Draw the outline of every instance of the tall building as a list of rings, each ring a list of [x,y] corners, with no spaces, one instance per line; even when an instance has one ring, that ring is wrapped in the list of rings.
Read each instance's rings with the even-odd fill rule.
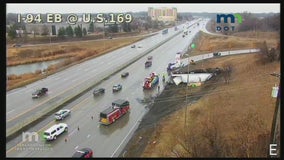
[[[176,21],[177,19],[177,8],[165,8],[167,7],[157,8],[149,7],[148,10],[148,16],[150,16],[152,20],[156,20],[165,22],[169,22]]]

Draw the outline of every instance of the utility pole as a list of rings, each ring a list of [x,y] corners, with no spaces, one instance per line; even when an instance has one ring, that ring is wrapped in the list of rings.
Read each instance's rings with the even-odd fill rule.
[[[280,143],[277,143],[276,140],[276,133],[277,133],[276,129],[278,124],[276,123],[278,122],[277,119],[281,118],[276,115],[281,115],[277,112],[280,112],[280,95],[281,79],[279,83],[277,96],[275,110],[274,112],[272,124],[270,138],[270,144],[273,144],[280,145]],[[273,157],[280,157],[280,155],[276,155],[276,156],[269,154],[271,153],[271,149],[269,146],[268,156],[272,158]],[[271,75],[279,78],[280,79],[280,74],[275,73],[271,73],[273,74],[269,74]],[[277,154],[281,153],[280,152],[280,147],[277,146],[278,151]]]
[[[105,21],[104,19],[103,28],[103,39],[104,45],[103,52],[105,49]]]

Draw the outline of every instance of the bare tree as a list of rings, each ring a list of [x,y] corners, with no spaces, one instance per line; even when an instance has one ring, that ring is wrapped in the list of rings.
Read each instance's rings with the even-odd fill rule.
[[[224,63],[226,64],[223,64],[223,68],[222,72],[224,73],[222,73],[226,84],[229,84],[229,82],[231,75],[233,67],[232,64],[228,63]]]

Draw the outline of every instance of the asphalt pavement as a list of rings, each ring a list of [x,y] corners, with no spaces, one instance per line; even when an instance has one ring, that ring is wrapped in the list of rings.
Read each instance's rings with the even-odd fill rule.
[[[7,157],[70,157],[78,149],[84,147],[89,147],[93,149],[94,153],[94,157],[116,157],[126,144],[135,130],[143,116],[148,111],[144,104],[139,103],[137,99],[156,95],[158,92],[156,88],[149,91],[143,91],[142,86],[144,78],[154,71],[159,74],[166,73],[167,63],[175,61],[175,57],[176,53],[187,48],[194,36],[200,30],[196,26],[187,37],[183,38],[181,34],[178,35],[140,59],[119,72],[113,75],[96,86],[106,88],[105,94],[97,97],[93,96],[91,90],[70,104],[64,107],[72,110],[71,116],[62,121],[69,125],[69,131],[60,136],[54,141],[49,143],[42,141],[23,142],[20,135],[13,141],[6,144],[6,150]],[[138,48],[133,49],[128,46],[101,57],[96,58],[87,62],[77,65],[64,71],[48,77],[45,82],[41,81],[31,85],[30,90],[39,86],[47,86],[51,91],[48,96],[41,99],[36,103],[23,100],[21,104],[34,103],[32,107],[37,105],[52,96],[57,96],[57,92],[63,92],[67,89],[72,89],[73,84],[85,82],[81,79],[86,79],[104,74],[121,65],[123,61],[128,61],[132,58],[131,54],[138,54],[147,48],[145,47],[166,36],[160,34],[137,43],[141,43],[143,47],[140,52]],[[98,116],[100,112],[110,105],[112,101],[120,98],[130,100],[131,112],[118,120],[113,124],[109,126],[101,126],[98,122]],[[28,130],[30,132],[36,132],[40,135],[45,129],[58,122],[54,122],[54,115],[51,115],[42,122]],[[111,89],[113,85],[119,83],[123,85],[122,91],[116,93],[112,93]],[[144,64],[149,55],[153,56],[153,65],[149,68],[145,69]],[[124,79],[120,78],[120,74],[126,71],[131,75]],[[17,90],[8,94],[17,95],[23,90]],[[175,30],[169,30],[168,37]],[[160,81],[161,91],[164,85]],[[25,97],[30,100],[30,94]],[[22,113],[14,111],[16,115]],[[14,105],[10,105],[10,111]],[[13,98],[9,98],[11,103]],[[64,81],[57,84],[58,81]],[[101,66],[100,70],[97,66]],[[27,107],[31,105],[23,105]],[[7,117],[12,118],[13,116]]]

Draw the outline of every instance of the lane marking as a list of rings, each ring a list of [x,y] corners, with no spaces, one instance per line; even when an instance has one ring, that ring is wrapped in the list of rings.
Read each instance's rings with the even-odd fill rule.
[[[112,158],[114,155],[120,147],[124,142],[129,135],[132,131],[134,128],[135,126],[136,128],[137,123],[140,122],[143,115],[143,113],[138,120],[137,118],[137,120],[133,126],[124,138],[116,149],[111,156]]]
[[[38,132],[40,132],[47,128],[49,127],[47,126],[51,126],[53,124],[54,126],[55,122],[56,121],[52,121],[50,122],[46,125],[37,131]],[[24,143],[26,141],[21,141],[21,142],[17,144],[11,148],[7,151],[6,150],[6,155],[13,150],[18,146]],[[82,101],[76,105],[71,109],[70,108],[71,112],[73,110],[78,106],[80,106],[80,104],[84,101]],[[76,129],[75,130],[76,132]]]
[[[5,114],[7,115],[12,112],[16,110],[14,109],[10,111]]]
[[[76,150],[79,146],[76,146],[75,149]]]
[[[90,136],[90,134],[88,134],[87,137],[88,139]]]
[[[68,133],[68,137],[71,137],[75,132],[76,131],[78,130],[74,129],[69,135]]]
[[[41,103],[38,104],[33,107],[30,108],[19,114],[8,120],[6,120],[6,123],[11,121],[28,112],[40,106],[41,105],[42,105],[47,102],[53,98],[55,98],[55,97],[64,93],[67,92],[67,91],[72,89],[80,85],[81,84],[82,84],[81,80],[79,83],[78,81],[75,85],[71,85],[73,86],[64,90],[58,94],[46,100]],[[92,77],[86,80],[87,81],[92,78]],[[84,80],[83,84],[85,82]],[[50,91],[49,93],[51,93]]]

